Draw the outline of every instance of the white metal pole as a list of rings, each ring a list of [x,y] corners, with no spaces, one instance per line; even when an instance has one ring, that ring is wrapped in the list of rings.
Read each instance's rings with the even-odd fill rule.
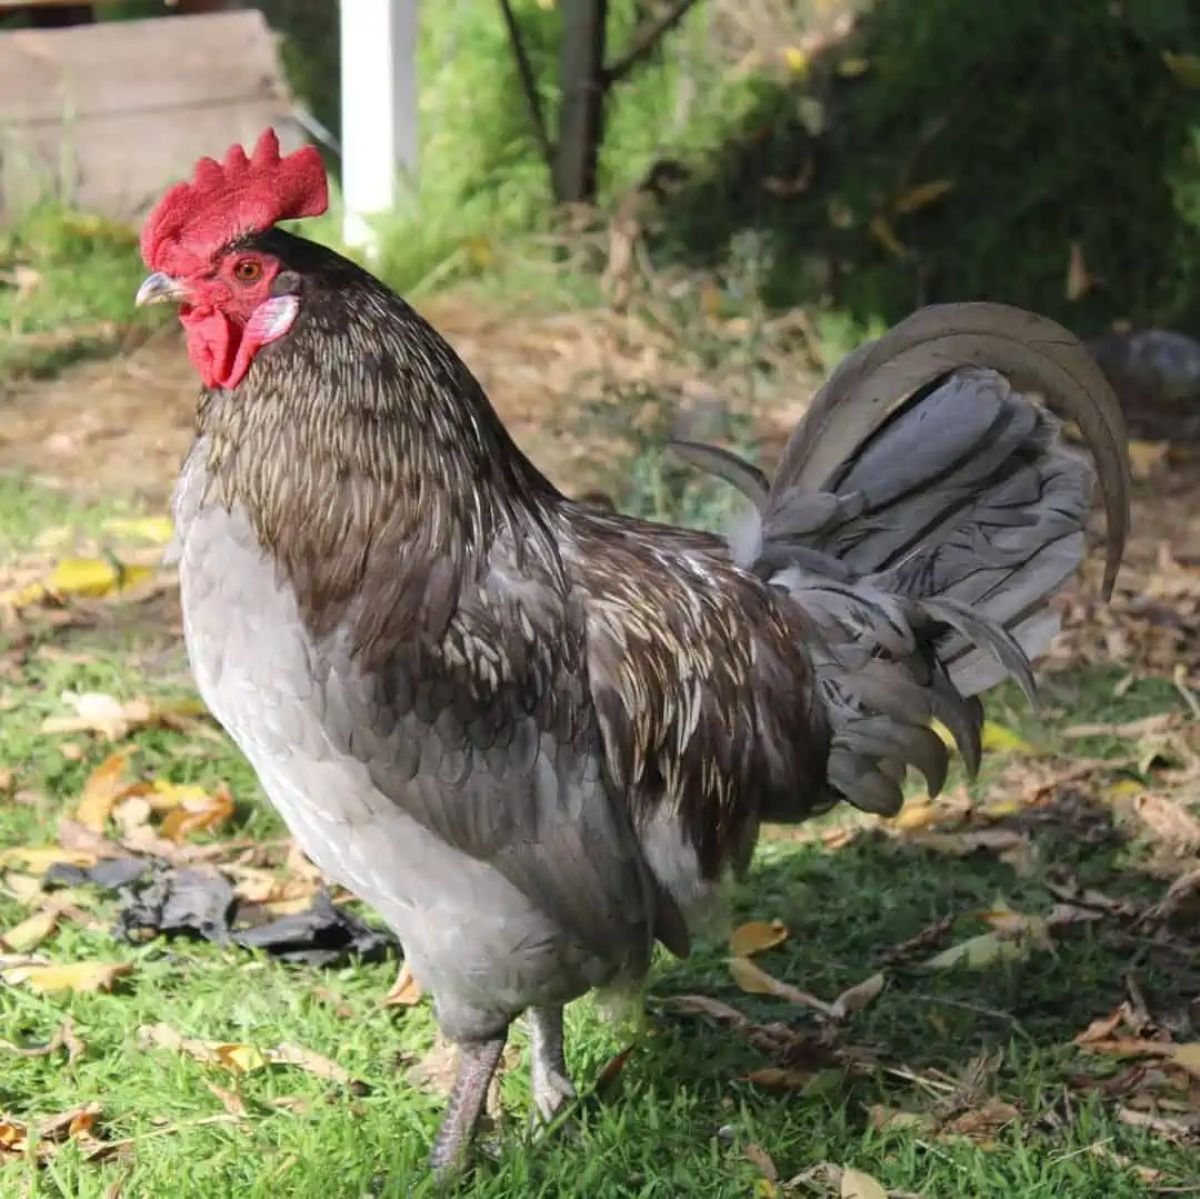
[[[347,245],[374,248],[375,237],[366,217],[391,210],[397,201],[397,182],[403,177],[414,183],[419,156],[416,69],[418,0],[340,0],[341,121],[342,178],[345,213],[343,236]]]

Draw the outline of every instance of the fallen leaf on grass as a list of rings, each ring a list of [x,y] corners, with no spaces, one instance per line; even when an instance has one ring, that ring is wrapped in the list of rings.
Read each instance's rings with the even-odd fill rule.
[[[1187,1143],[1200,1134],[1200,1114],[1177,1117],[1168,1117],[1140,1111],[1127,1107],[1118,1107],[1117,1112],[1118,1118],[1122,1123],[1154,1132],[1178,1143]]]
[[[933,1119],[928,1114],[890,1107],[882,1104],[874,1104],[868,1110],[871,1127],[877,1131],[927,1131],[933,1126]]]
[[[213,793],[209,794],[198,788],[189,788],[188,793],[182,797],[178,807],[168,813],[163,821],[160,832],[163,837],[178,842],[196,832],[210,830],[231,817],[234,813],[233,799],[228,789],[222,785]]]
[[[733,957],[727,960],[728,968],[736,984],[746,993],[768,995],[812,1008],[831,1019],[839,1019],[840,1015],[836,1007],[775,978],[760,968],[747,957]]]
[[[363,1085],[335,1061],[294,1043],[283,1043],[272,1048],[260,1049],[250,1044],[218,1042],[186,1037],[164,1022],[138,1028],[138,1042],[143,1047],[160,1047],[183,1053],[206,1065],[218,1066],[236,1074],[244,1074],[261,1069],[270,1064],[295,1066],[324,1079],[357,1088]]]
[[[49,591],[60,596],[102,597],[128,589],[151,576],[152,570],[147,566],[124,564],[115,559],[87,558],[68,558],[60,561],[45,582]]]
[[[245,1116],[247,1112],[245,1102],[239,1094],[210,1081],[206,1081],[207,1089],[218,1098],[227,1113],[236,1116]]]
[[[1021,960],[1028,955],[1028,943],[999,936],[995,931],[978,935],[948,948],[926,960],[923,964],[927,969],[950,969],[960,967],[971,969],[981,969],[1003,961]]]
[[[791,1067],[769,1066],[757,1069],[740,1076],[742,1080],[769,1090],[784,1091],[805,1089],[820,1071]]]
[[[981,1106],[962,1113],[946,1124],[943,1129],[946,1134],[962,1136],[975,1141],[988,1141],[1001,1129],[1019,1117],[1019,1110],[1013,1105],[994,1097],[986,1100]]]
[[[861,982],[845,990],[835,1001],[833,1006],[842,1016],[859,1011],[870,1005],[884,990],[886,983],[886,976],[881,972],[877,972]]]
[[[894,198],[892,202],[892,211],[898,215],[906,215],[914,213],[940,200],[954,188],[954,181],[950,179],[935,179],[909,188]]]
[[[773,1183],[778,1181],[778,1170],[766,1149],[754,1142],[749,1142],[742,1148],[743,1156],[758,1169],[763,1178]]]
[[[730,937],[729,944],[730,952],[737,957],[749,957],[757,953],[764,952],[783,943],[789,937],[789,930],[778,918],[769,922],[761,921],[750,921],[739,926]]]
[[[128,790],[123,780],[129,763],[128,755],[118,752],[110,755],[92,771],[88,778],[75,813],[75,819],[85,827],[97,833],[103,832],[116,801]]]
[[[74,710],[74,715],[48,717],[42,722],[41,733],[59,735],[81,732],[97,733],[110,741],[122,740],[134,731],[145,728],[166,728],[182,732],[194,727],[204,710],[198,703],[188,700],[165,704],[153,704],[142,698],[123,701],[105,693],[94,692],[82,693],[66,692],[61,699]]]
[[[117,979],[131,974],[133,967],[130,963],[96,962],[77,962],[61,965],[19,965],[0,969],[5,982],[10,984],[25,983],[37,991],[48,992],[64,990],[78,993],[83,992],[110,991]]]
[[[1190,851],[1200,847],[1200,821],[1180,804],[1164,797],[1144,792],[1133,801],[1134,811],[1157,838],[1181,850]]]
[[[164,515],[130,518],[108,518],[101,524],[104,530],[116,537],[139,539],[156,544],[166,544],[171,540],[174,530],[172,519]]]
[[[1030,754],[1034,752],[1034,746],[1014,730],[995,722],[985,721],[981,730],[981,745],[983,750],[997,753],[1008,752]]]
[[[35,947],[52,934],[57,926],[59,911],[52,905],[48,905],[0,935],[0,944],[12,952],[27,952]]]
[[[419,1003],[423,995],[423,989],[411,971],[409,964],[406,960],[401,966],[396,980],[392,987],[382,1001],[384,1007],[395,1006],[411,1007]]]
[[[840,1186],[840,1199],[888,1199],[887,1191],[873,1176],[853,1168],[847,1167],[843,1171]]]
[[[5,1040],[0,1040],[0,1050],[22,1057],[31,1058],[49,1056],[61,1048],[66,1047],[68,1051],[68,1062],[74,1062],[84,1050],[84,1046],[75,1033],[73,1022],[69,1016],[59,1027],[48,1042],[42,1045],[28,1046],[20,1046]]]
[[[67,849],[60,845],[52,846],[19,846],[0,851],[0,864],[20,862],[30,869],[43,873],[52,866],[59,864],[86,867],[95,865],[98,860],[96,853]]]

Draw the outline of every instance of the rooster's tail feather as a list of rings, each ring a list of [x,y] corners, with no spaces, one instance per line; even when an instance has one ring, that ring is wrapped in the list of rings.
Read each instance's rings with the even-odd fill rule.
[[[867,811],[898,811],[906,767],[916,766],[935,793],[946,777],[947,750],[929,725],[935,717],[951,731],[971,771],[979,766],[982,707],[975,696],[1010,676],[1033,698],[1030,659],[1045,651],[1059,624],[1047,602],[1082,560],[1094,473],[1086,459],[1063,442],[1059,421],[1025,393],[1038,391],[1053,410],[1077,422],[1092,452],[1105,500],[1108,530],[1106,595],[1116,575],[1128,522],[1129,488],[1124,427],[1115,396],[1075,338],[1055,323],[1017,309],[984,303],[926,308],[847,358],[818,394],[793,436],[773,480],[725,451],[683,443],[675,448],[691,461],[736,485],[752,501],[751,519],[730,541],[740,562],[792,593],[823,635],[812,654],[832,730],[828,781],[833,792]]]

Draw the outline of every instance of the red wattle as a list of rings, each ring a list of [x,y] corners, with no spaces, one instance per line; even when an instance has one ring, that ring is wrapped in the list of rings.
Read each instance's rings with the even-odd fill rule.
[[[188,353],[206,388],[228,388],[236,385],[249,367],[249,355],[239,362],[238,348],[242,339],[242,329],[217,309],[192,309],[179,315],[185,329]]]

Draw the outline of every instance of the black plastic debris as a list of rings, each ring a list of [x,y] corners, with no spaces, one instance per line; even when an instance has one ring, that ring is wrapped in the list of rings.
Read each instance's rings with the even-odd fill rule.
[[[307,909],[273,919],[262,905],[238,899],[228,879],[215,868],[178,867],[157,858],[126,857],[103,861],[87,869],[65,864],[51,865],[42,878],[44,888],[94,885],[116,892],[120,904],[113,932],[119,939],[141,941],[155,935],[194,937],[218,944],[258,949],[285,961],[319,967],[340,965],[354,955],[372,961],[400,948],[391,932],[371,926],[332,902],[327,892],[320,891]]]
[[[257,927],[235,931],[232,938],[239,945],[261,949],[283,960],[303,962],[312,965],[335,965],[351,953],[370,961],[385,956],[388,950],[398,948],[398,943],[390,932],[372,927],[332,902],[327,892],[323,891],[314,896],[313,904],[303,911],[281,917]]]

